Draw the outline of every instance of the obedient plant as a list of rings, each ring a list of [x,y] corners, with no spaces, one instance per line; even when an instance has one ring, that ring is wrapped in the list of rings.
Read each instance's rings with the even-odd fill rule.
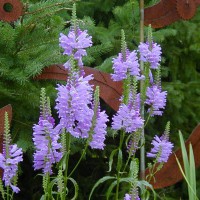
[[[161,51],[161,46],[152,41],[151,31],[149,31],[148,41],[139,45],[138,50],[131,51],[127,48],[124,31],[122,29],[122,38],[121,51],[116,58],[113,59],[113,73],[111,76],[114,81],[123,81],[124,88],[119,109],[112,119],[112,129],[119,131],[120,139],[118,148],[113,150],[110,156],[109,163],[109,172],[112,170],[116,172],[116,176],[108,176],[104,177],[97,182],[91,192],[90,198],[98,185],[103,183],[108,180],[113,181],[108,190],[106,196],[107,200],[112,194],[114,199],[121,199],[123,194],[120,190],[120,185],[130,183],[124,196],[124,200],[136,200],[140,199],[139,195],[140,193],[142,199],[148,199],[146,190],[141,186],[144,185],[151,188],[148,182],[143,180],[139,181],[138,170],[138,160],[135,155],[137,151],[140,147],[139,142],[142,136],[142,132],[151,117],[157,115],[161,116],[166,105],[166,101],[167,91],[162,91],[160,73]],[[173,145],[169,140],[170,123],[168,121],[163,136],[155,136],[152,142],[153,147],[147,155],[150,158],[154,158],[153,164],[148,164],[150,172],[146,180],[150,182],[156,172],[160,170],[169,157],[172,152]],[[128,159],[125,160],[122,149],[126,144],[127,148]],[[147,108],[145,119],[141,114],[141,107],[143,107]],[[144,71],[140,70],[139,60],[144,62]],[[113,161],[115,155],[117,159],[116,169],[113,169]],[[139,89],[140,81],[144,81],[143,87]],[[141,187],[141,192],[139,192],[138,187]],[[115,186],[115,193],[112,192]]]
[[[34,160],[34,170],[41,169],[43,170],[44,174],[48,173],[51,174],[52,172],[52,165],[55,163],[59,162],[62,156],[62,154],[60,150],[61,149],[61,145],[58,141],[59,137],[59,130],[56,126],[55,128],[55,123],[53,118],[51,114],[50,106],[48,102],[48,98],[46,97],[45,90],[43,87],[41,90],[41,101],[40,116],[38,124],[34,125],[33,128],[33,141],[36,149],[34,155],[33,154]]]
[[[83,68],[82,57],[87,55],[86,48],[91,46],[92,44],[91,36],[88,35],[87,31],[82,31],[78,26],[76,18],[76,10],[74,4],[71,23],[71,27],[68,35],[61,33],[59,39],[60,45],[63,50],[63,54],[68,56],[68,60],[64,65],[69,75],[66,84],[58,84],[56,89],[58,93],[57,92],[56,104],[55,108],[58,114],[59,122],[56,126],[51,114],[48,99],[45,94],[45,90],[42,88],[40,116],[38,124],[33,126],[33,139],[36,150],[34,154],[34,170],[43,169],[43,177],[44,199],[51,199],[54,193],[60,199],[66,199],[68,191],[67,187],[70,180],[73,184],[75,189],[75,199],[77,195],[77,182],[71,177],[81,160],[89,146],[93,149],[98,149],[103,150],[105,145],[104,143],[105,139],[108,117],[105,112],[100,110],[99,95],[99,87],[96,87],[95,92],[89,81],[93,79],[92,75],[83,77],[84,73]],[[85,148],[79,160],[71,172],[68,169],[70,155],[71,137],[79,138],[85,140]],[[56,178],[52,178],[50,176],[53,172],[53,164],[57,164],[58,170],[58,174]],[[52,186],[57,185],[57,191],[52,191]]]
[[[56,100],[56,107],[60,120],[60,125],[69,133],[73,136],[79,138],[87,138],[92,148],[103,149],[106,131],[105,132],[106,127],[107,117],[105,113],[100,111],[99,102],[99,90],[97,87],[94,96],[93,93],[93,88],[88,82],[93,79],[92,75],[87,76],[83,77],[84,73],[83,68],[82,57],[87,55],[86,50],[84,50],[92,45],[92,38],[87,33],[87,31],[81,31],[77,24],[75,7],[72,15],[72,25],[70,30],[67,36],[61,33],[59,41],[60,41],[60,45],[64,50],[63,55],[67,54],[69,56],[69,60],[64,64],[65,68],[68,70],[69,76],[66,85],[58,85],[57,89],[58,91],[58,96]]]
[[[74,186],[75,193],[73,199],[76,199],[78,195],[78,185],[72,176],[85,154],[88,148],[95,149],[104,150],[108,117],[104,111],[101,111],[99,99],[99,87],[94,88],[88,83],[93,79],[93,75],[85,76],[83,68],[83,56],[87,56],[87,48],[92,46],[92,37],[88,34],[87,30],[80,30],[76,15],[76,7],[74,4],[72,14],[71,26],[67,35],[61,33],[59,39],[60,46],[66,58],[65,68],[68,72],[68,78],[65,84],[58,84],[56,88],[57,94],[55,109],[58,115],[58,120],[57,124],[52,116],[49,99],[46,95],[45,88],[41,89],[41,101],[39,122],[33,126],[33,140],[35,147],[33,168],[36,170],[42,170],[44,195],[41,198],[47,200],[55,198],[63,200],[68,198],[69,182]],[[166,105],[166,101],[167,91],[162,91],[160,74],[161,48],[159,44],[153,42],[152,37],[150,32],[148,39],[145,43],[140,43],[137,50],[130,50],[127,46],[124,32],[122,29],[121,51],[116,58],[113,59],[113,73],[111,76],[114,81],[123,81],[123,93],[120,99],[121,102],[118,110],[112,118],[111,128],[119,133],[120,138],[118,147],[111,152],[109,160],[109,172],[116,175],[106,176],[100,179],[94,186],[89,196],[90,200],[97,186],[110,179],[111,183],[106,194],[107,199],[111,198],[118,199],[132,200],[147,199],[145,186],[152,189],[151,185],[146,181],[150,181],[167,160],[172,152],[173,145],[169,140],[170,124],[167,123],[165,131],[161,136],[156,135],[152,142],[153,148],[147,153],[147,157],[154,159],[153,163],[148,164],[150,173],[146,180],[140,180],[139,175],[139,161],[136,157],[136,153],[140,148],[141,133],[145,128],[148,121],[151,117],[162,115]],[[85,145],[82,154],[72,170],[69,170],[71,143],[72,137],[83,140]],[[15,145],[9,148],[9,160],[14,156],[15,160],[10,163],[13,164],[21,161],[21,155],[20,150]],[[10,185],[16,193],[18,189],[14,188],[8,176],[6,174],[3,179],[7,185]],[[141,107],[147,108],[144,117],[141,113]],[[1,166],[5,166],[6,157],[2,155],[2,162]],[[140,61],[144,62],[144,70],[140,70]],[[126,190],[120,190],[122,184],[126,185]],[[116,167],[114,167],[114,157],[116,157]],[[144,82],[141,87],[140,81]],[[125,147],[126,151],[122,151]]]
[[[40,116],[38,124],[33,126],[33,139],[35,147],[34,160],[34,170],[43,169],[43,177],[44,199],[50,199],[55,195],[62,200],[66,199],[68,194],[68,182],[70,181],[74,186],[75,191],[74,200],[78,194],[77,183],[72,176],[86,152],[87,148],[104,150],[105,144],[106,132],[108,117],[105,112],[100,110],[99,95],[99,87],[94,88],[88,83],[93,79],[92,75],[84,76],[82,56],[87,56],[86,48],[92,47],[92,37],[88,35],[88,32],[79,28],[76,16],[76,9],[74,4],[72,15],[71,26],[68,35],[61,33],[59,38],[60,46],[63,50],[63,54],[67,56],[67,60],[64,65],[68,73],[68,78],[66,84],[57,84],[57,94],[55,110],[57,110],[59,121],[56,126],[51,113],[50,104],[45,94],[45,90],[42,88]],[[161,51],[161,46],[152,41],[151,33],[147,42],[140,44],[137,50],[130,51],[126,44],[124,31],[122,30],[121,52],[113,60],[113,73],[111,76],[114,81],[123,81],[124,90],[120,100],[121,102],[119,109],[113,117],[111,124],[112,129],[119,132],[120,138],[118,147],[112,151],[109,160],[109,172],[114,171],[115,176],[105,176],[96,183],[91,192],[89,198],[90,199],[97,186],[108,180],[113,180],[112,184],[108,188],[106,198],[109,199],[112,195],[114,199],[136,200],[143,199],[147,199],[145,195],[146,190],[139,191],[138,187],[145,188],[141,185],[152,187],[148,183],[167,160],[172,151],[173,145],[169,140],[170,125],[167,123],[166,128],[162,136],[156,135],[152,142],[153,147],[146,156],[154,159],[153,164],[148,164],[150,171],[147,181],[139,179],[139,162],[136,157],[136,153],[140,148],[139,142],[143,131],[150,118],[156,115],[161,116],[166,105],[166,91],[162,91],[160,73]],[[68,168],[70,159],[71,137],[85,140],[85,147],[81,156],[77,163],[70,172]],[[141,106],[147,108],[146,112],[147,116],[141,115]],[[53,165],[57,163],[57,175],[51,176],[54,170]],[[120,184],[127,184],[126,191],[120,191]],[[140,61],[144,62],[145,66],[144,70],[140,70]],[[143,87],[139,89],[140,81],[144,81]],[[114,168],[113,160],[116,156],[116,168]],[[123,152],[125,146],[127,151]],[[54,185],[57,185],[56,190]]]
[[[8,117],[8,113],[6,111],[5,116],[5,125],[4,132],[3,137],[4,135],[3,151],[4,152],[0,153],[0,167],[3,171],[3,176],[1,181],[0,179],[0,191],[3,199],[13,199],[13,193],[17,193],[21,190],[17,187],[18,171],[18,164],[23,160],[22,155],[22,149],[20,148],[18,148],[16,144],[11,144],[10,128],[9,123]],[[10,193],[10,189],[11,187],[12,191]],[[6,188],[3,187],[5,186]],[[3,183],[2,181],[3,179]]]

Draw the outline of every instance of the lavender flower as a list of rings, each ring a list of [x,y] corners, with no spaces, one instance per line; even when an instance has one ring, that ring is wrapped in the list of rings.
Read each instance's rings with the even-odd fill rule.
[[[124,200],[131,200],[131,195],[129,194],[125,194]]]
[[[83,66],[82,59],[82,57],[87,55],[85,48],[91,47],[92,45],[92,37],[88,35],[87,30],[83,31],[78,28],[77,27],[76,32],[74,29],[70,30],[67,36],[62,33],[61,32],[60,37],[59,39],[60,45],[64,50],[63,54],[65,54],[69,56],[74,56],[74,59],[78,61],[78,65],[81,67]],[[70,63],[68,61],[64,66],[68,69],[70,70],[69,67],[70,67]]]
[[[166,105],[166,98],[167,92],[165,91],[162,92],[160,87],[156,85],[151,86],[153,87],[148,87],[146,92],[147,98],[145,102],[148,105],[152,107],[152,111],[153,111],[151,114],[152,116],[157,115],[162,115],[163,111],[159,110],[162,109],[164,109]]]
[[[152,43],[151,47],[150,45],[147,41],[146,43],[140,43],[140,45],[138,46],[140,54],[140,60],[145,61],[143,62],[148,62],[150,63],[150,67],[153,69],[157,69],[161,60],[161,49],[160,45],[156,43]]]
[[[142,128],[144,122],[141,117],[140,115],[139,106],[139,95],[138,95],[135,102],[130,98],[129,101],[128,105],[127,105],[123,103],[121,104],[118,111],[116,115],[114,115],[112,124],[112,128],[116,130],[125,129],[125,131],[129,133],[134,132],[138,129],[141,128]]]
[[[66,128],[67,132],[68,132],[75,137],[88,138],[88,133],[90,130],[92,123],[92,118],[94,114],[93,110],[91,109],[92,95],[92,87],[89,83],[89,81],[93,79],[92,78],[91,74],[90,76],[77,78],[79,77],[74,77],[74,80],[68,80],[68,82],[66,86],[62,85],[58,85],[58,95],[56,101],[57,103],[55,108],[57,109],[59,117],[60,117],[60,123],[63,128]]]
[[[169,157],[172,152],[173,145],[170,141],[169,143],[167,136],[166,138],[165,135],[160,137],[160,138],[156,135],[153,140],[151,144],[154,146],[148,154],[147,152],[147,157],[156,158],[159,163],[163,162],[167,162],[167,161]]]
[[[116,81],[120,81],[127,78],[127,74],[129,71],[130,75],[135,76],[139,78],[140,74],[140,70],[137,56],[136,51],[132,51],[131,54],[127,49],[126,57],[124,60],[122,53],[119,53],[117,58],[114,58],[113,61],[113,66],[114,74],[111,74],[113,80]]]
[[[52,173],[52,167],[53,163],[55,163],[59,162],[62,156],[62,153],[60,152],[61,146],[62,145],[58,143],[59,136],[59,132],[58,134],[59,129],[53,127],[53,126],[52,122],[46,119],[42,119],[44,118],[42,117],[39,118],[39,122],[38,124],[33,126],[33,139],[36,150],[34,154],[34,168],[35,170],[40,169],[42,169],[44,173]]]
[[[4,170],[3,173],[3,179],[5,183],[5,186],[9,186],[12,188],[13,192],[18,193],[20,190],[17,186],[13,185],[12,180],[13,182],[13,178],[17,175],[18,165],[18,163],[22,161],[22,149],[17,147],[17,145],[15,144],[13,145],[9,145],[9,152],[6,152],[6,148],[4,146],[3,151],[3,155],[1,152],[0,155],[0,167]]]
[[[138,196],[134,199],[132,199],[131,195],[129,194],[125,194],[124,200],[141,200],[140,199]]]
[[[108,118],[105,112],[105,111],[100,112],[100,108],[97,113],[97,117],[94,130],[94,134],[92,136],[92,141],[90,143],[91,148],[94,149],[101,149],[103,150],[105,145],[104,143],[106,132],[106,127],[107,127],[106,123],[108,120]]]

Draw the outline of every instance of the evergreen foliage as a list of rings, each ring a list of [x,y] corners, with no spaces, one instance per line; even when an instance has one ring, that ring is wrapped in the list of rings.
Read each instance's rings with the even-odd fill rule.
[[[190,134],[194,127],[199,123],[200,119],[200,109],[199,105],[200,99],[200,64],[199,50],[200,44],[200,38],[199,34],[200,30],[198,23],[200,19],[200,10],[198,10],[197,14],[192,20],[188,21],[181,21],[174,24],[169,27],[169,29],[173,29],[175,36],[167,36],[163,42],[163,49],[165,56],[166,60],[165,65],[169,75],[165,78],[167,82],[165,87],[168,91],[169,96],[168,97],[169,105],[167,110],[166,117],[171,118],[170,120],[172,123],[171,127],[176,127],[176,130],[182,130],[182,132]]]
[[[38,81],[32,80],[35,76],[41,73],[42,69],[50,65],[57,63],[62,63],[63,59],[60,53],[58,42],[59,33],[63,30],[66,24],[65,18],[69,18],[70,14],[68,14],[66,10],[70,10],[72,1],[60,0],[48,0],[46,1],[40,1],[36,3],[27,3],[27,1],[23,1],[25,8],[24,13],[17,21],[10,23],[0,21],[0,75],[1,79],[0,86],[0,106],[2,107],[9,103],[13,106],[13,117],[12,126],[14,130],[12,132],[13,136],[13,140],[17,140],[18,145],[22,147],[25,152],[32,145],[32,125],[36,122],[39,106],[39,93],[41,85]],[[55,93],[51,84],[48,84],[47,91],[50,92],[53,97]],[[43,86],[46,84],[42,82]]]

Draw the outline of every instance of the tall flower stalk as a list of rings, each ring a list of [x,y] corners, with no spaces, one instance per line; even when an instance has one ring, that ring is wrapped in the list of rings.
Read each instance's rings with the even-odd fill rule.
[[[52,168],[54,164],[59,162],[62,157],[62,153],[60,150],[62,146],[61,145],[58,140],[59,140],[60,136],[59,131],[60,133],[59,127],[57,127],[56,128],[54,119],[51,114],[50,101],[46,94],[45,88],[42,88],[41,91],[40,113],[39,122],[33,126],[33,140],[35,147],[35,151],[33,156],[34,158],[34,168],[35,170],[39,170],[39,169],[43,171],[43,183],[44,195],[44,199],[49,199],[51,198],[49,193],[50,181],[50,176],[53,172]]]
[[[101,183],[108,180],[113,180],[113,182],[108,189],[107,198],[115,185],[115,200],[121,198],[120,183],[128,181],[130,182],[129,190],[124,197],[125,200],[137,200],[146,198],[145,188],[150,185],[146,182],[145,171],[145,142],[144,129],[150,118],[157,115],[161,116],[166,105],[166,99],[167,91],[162,91],[160,74],[161,51],[161,47],[153,41],[151,30],[149,27],[148,41],[141,42],[137,50],[130,51],[126,44],[124,31],[122,29],[122,40],[121,51],[116,58],[113,59],[113,73],[111,76],[114,81],[123,81],[123,94],[120,99],[121,103],[119,109],[113,117],[111,127],[116,131],[118,131],[120,136],[118,148],[112,151],[109,161],[109,173],[112,169],[113,159],[116,155],[116,175],[115,176],[104,177],[98,181],[92,191]],[[156,136],[152,142],[154,146],[147,155],[147,156],[155,159],[153,165],[148,165],[152,168],[150,180],[159,169],[160,170],[164,162],[167,162],[169,156],[172,152],[173,144],[169,140],[169,125],[168,123],[165,132],[162,136]],[[136,153],[140,148],[140,180],[139,177],[139,163],[135,157]],[[123,164],[125,157],[123,151],[125,143],[127,147],[128,158],[123,166]],[[141,191],[138,190],[138,184],[140,185]],[[158,163],[161,163],[158,168]],[[132,170],[135,170],[133,174]],[[91,198],[92,193],[90,195]]]
[[[4,140],[3,147],[3,151],[4,152],[0,153],[0,168],[3,169],[3,176],[1,181],[0,179],[0,191],[3,199],[10,200],[14,199],[13,198],[14,193],[17,193],[21,190],[17,187],[18,171],[18,165],[22,160],[23,162],[22,153],[23,155],[21,147],[20,149],[16,144],[11,144],[10,127],[8,118],[8,114],[6,111],[5,113],[4,136],[3,134]],[[11,194],[10,193],[10,188],[12,189]],[[6,189],[4,187],[5,185]],[[3,179],[3,183],[2,181]]]
[[[122,161],[122,146],[124,142],[125,133],[134,133],[143,127],[143,120],[140,115],[139,100],[140,96],[137,93],[137,80],[141,78],[138,60],[136,51],[129,51],[126,44],[124,31],[122,29],[122,38],[121,53],[119,53],[118,57],[113,59],[113,68],[114,72],[112,76],[113,80],[116,81],[123,80],[124,88],[123,96],[121,98],[122,102],[117,113],[113,116],[112,128],[115,130],[121,130],[119,146],[118,150],[117,171],[117,180],[115,200],[119,199],[119,186],[121,175],[120,173],[122,165],[120,164]],[[120,70],[123,69],[123,71]]]
[[[76,18],[76,7],[74,3],[72,13],[71,27],[67,35],[61,33],[59,38],[60,46],[63,50],[63,55],[67,55],[68,60],[64,65],[69,75],[66,84],[57,84],[57,96],[55,109],[57,110],[59,121],[58,125],[55,125],[54,121],[49,112],[50,108],[47,108],[46,97],[41,102],[41,114],[38,125],[34,125],[33,129],[34,131],[33,136],[34,136],[33,140],[36,147],[36,151],[34,155],[34,165],[35,169],[42,169],[45,175],[43,181],[43,185],[45,193],[45,198],[49,199],[47,192],[49,188],[48,184],[51,178],[50,176],[53,172],[52,168],[52,164],[59,162],[58,167],[58,175],[56,179],[56,183],[58,187],[57,198],[59,197],[63,200],[67,198],[68,188],[68,182],[71,181],[75,188],[75,196],[77,196],[77,182],[71,177],[77,168],[85,154],[89,146],[93,149],[103,150],[105,146],[104,142],[106,134],[106,130],[108,118],[105,112],[100,110],[99,99],[99,86],[94,90],[92,86],[88,83],[93,79],[93,75],[85,76],[83,69],[82,57],[87,55],[86,49],[92,45],[92,37],[88,35],[87,31],[79,28],[77,19]],[[71,141],[72,137],[79,138],[85,140],[85,147],[79,159],[73,169],[70,172],[69,168],[71,145]]]

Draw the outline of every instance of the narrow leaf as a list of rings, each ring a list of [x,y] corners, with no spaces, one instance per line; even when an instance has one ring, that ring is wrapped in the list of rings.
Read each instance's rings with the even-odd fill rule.
[[[113,181],[111,185],[109,187],[106,193],[106,200],[108,200],[113,189],[116,185],[117,184],[117,180],[116,180],[114,181]]]
[[[191,143],[189,146],[189,155],[190,171],[190,183],[192,188],[193,188],[194,192],[195,193],[190,195],[192,195],[192,199],[195,199],[196,193],[196,175],[195,164],[193,150]]]
[[[111,176],[106,176],[102,178],[97,181],[91,191],[89,196],[89,200],[90,200],[93,193],[96,188],[102,183],[108,180],[117,179],[115,177]]]
[[[181,146],[183,160],[185,172],[186,177],[189,179],[190,174],[189,173],[189,162],[187,152],[184,141],[181,131],[179,131],[179,135]]]
[[[146,192],[146,188],[152,189],[150,190],[152,191],[154,196],[154,200],[158,199],[157,198],[156,192],[154,190],[152,185],[150,184],[149,183],[149,182],[142,180],[137,182],[137,186],[142,190],[142,193],[145,193]]]
[[[180,170],[185,180],[186,181],[189,188],[188,191],[189,189],[193,192],[192,193],[196,195],[194,191],[189,182],[189,181],[186,176],[180,163],[176,155],[175,154],[176,160],[177,162]],[[195,198],[198,200],[198,197]]]
[[[118,155],[117,168],[118,173],[121,169],[122,165],[122,152],[120,148],[118,151]]]
[[[78,195],[78,192],[79,188],[77,182],[72,178],[67,178],[73,183],[75,191],[74,197],[70,200],[74,200],[77,199]]]
[[[113,160],[115,153],[119,150],[117,149],[116,149],[112,151],[110,156],[109,159],[109,168],[108,172],[111,172],[112,168]]]

